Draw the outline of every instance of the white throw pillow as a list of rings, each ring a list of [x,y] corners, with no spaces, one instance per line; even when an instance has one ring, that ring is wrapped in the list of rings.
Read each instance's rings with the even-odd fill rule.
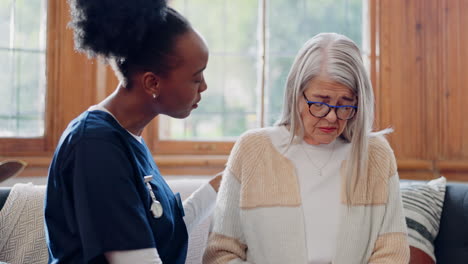
[[[434,245],[434,241],[439,231],[440,220],[444,201],[446,186],[446,179],[444,176],[426,183],[403,183],[401,186],[401,192],[405,216],[408,229],[408,240],[411,247],[417,248],[423,251],[431,257],[435,262]]]

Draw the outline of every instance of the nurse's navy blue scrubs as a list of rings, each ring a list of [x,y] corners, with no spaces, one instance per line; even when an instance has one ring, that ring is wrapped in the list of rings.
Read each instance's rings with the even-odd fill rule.
[[[184,264],[187,253],[188,236],[183,217],[184,212],[179,194],[175,195],[161,176],[150,152],[144,142],[140,142],[119,125],[111,115],[102,111],[86,111],[70,123],[61,138],[53,158],[49,172],[45,208],[46,237],[50,256],[49,263],[107,263],[103,253],[110,251],[156,248],[163,263]],[[153,175],[151,186],[156,198],[163,206],[163,215],[159,218],[155,218],[150,210],[152,201],[143,176]]]

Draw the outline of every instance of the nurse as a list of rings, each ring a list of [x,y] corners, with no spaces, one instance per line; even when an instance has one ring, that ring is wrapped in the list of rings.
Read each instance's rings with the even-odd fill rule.
[[[204,219],[214,206],[220,177],[216,177],[198,190],[182,204],[179,195],[173,193],[161,175],[141,135],[147,124],[160,113],[176,118],[185,118],[196,108],[201,98],[201,93],[207,89],[203,73],[208,61],[208,49],[202,38],[191,26],[187,20],[161,0],[140,0],[136,1],[120,0],[107,1],[85,0],[70,0],[72,20],[71,25],[74,31],[76,49],[93,57],[99,56],[106,59],[112,66],[120,82],[114,93],[97,105],[91,107],[71,122],[64,132],[56,149],[49,171],[45,208],[46,237],[50,256],[49,263],[185,263],[189,231]]]

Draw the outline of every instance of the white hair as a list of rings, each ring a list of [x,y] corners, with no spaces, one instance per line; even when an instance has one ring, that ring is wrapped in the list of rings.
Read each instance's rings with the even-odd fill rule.
[[[347,199],[350,203],[351,180],[353,175],[367,175],[368,147],[369,138],[378,134],[385,134],[391,132],[391,128],[378,132],[372,132],[374,117],[374,97],[371,83],[364,66],[359,48],[352,40],[342,35],[334,33],[321,33],[308,40],[299,51],[292,66],[287,80],[282,114],[276,125],[288,126],[290,133],[289,145],[293,144],[294,138],[304,138],[304,125],[300,115],[301,111],[299,101],[309,82],[313,79],[321,76],[344,85],[351,89],[357,97],[358,110],[354,118],[348,121],[346,126],[340,137],[352,144],[349,159],[346,166],[346,181]]]

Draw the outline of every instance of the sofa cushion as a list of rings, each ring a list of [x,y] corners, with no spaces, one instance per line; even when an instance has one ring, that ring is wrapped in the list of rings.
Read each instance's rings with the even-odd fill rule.
[[[0,188],[5,198],[6,202],[4,206],[0,211],[0,263],[47,263],[48,256],[43,227],[43,204],[45,192],[45,185],[40,186],[29,184],[17,184],[12,188]],[[203,254],[207,241],[210,224],[210,218],[206,220],[193,229],[190,235],[186,264],[197,264],[201,263]],[[193,192],[203,184],[207,182],[208,177],[202,178],[190,177],[175,177],[167,181],[169,185],[174,192],[180,192],[182,199],[186,199]],[[28,235],[27,241],[22,240],[20,241],[14,239],[14,237],[22,237],[23,233]],[[20,214],[24,214],[29,217],[20,216]],[[29,220],[32,217],[34,221]]]
[[[45,186],[35,186],[31,184],[15,184],[12,188],[4,206],[0,212],[0,262],[13,263],[34,263],[36,264],[47,263],[48,259],[48,253],[44,233],[44,226],[43,203],[45,191]]]
[[[410,246],[411,254],[411,263],[435,263],[434,241],[439,231],[439,227],[445,193],[446,179],[443,177],[433,180],[428,183],[424,183],[402,184],[401,191],[406,221],[408,228],[408,239]],[[428,259],[432,261],[427,262]]]
[[[435,252],[438,264],[464,264],[468,263],[468,184],[463,184],[449,183],[447,186],[445,200],[440,223],[440,230],[435,242]]]

